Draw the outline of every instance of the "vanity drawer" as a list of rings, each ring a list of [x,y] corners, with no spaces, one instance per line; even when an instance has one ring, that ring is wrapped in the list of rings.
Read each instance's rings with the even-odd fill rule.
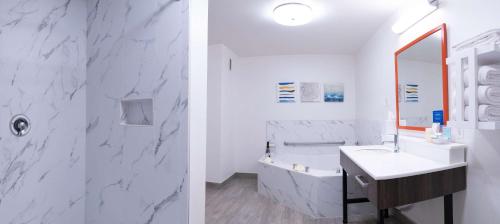
[[[418,202],[452,194],[466,189],[466,167],[459,167],[457,168],[441,171],[425,174],[405,177],[386,180],[377,181],[378,195],[377,207],[382,208],[390,208]]]
[[[377,181],[375,180],[358,166],[348,157],[341,151],[340,156],[340,163],[343,169],[348,173],[349,177],[354,178],[355,182],[361,186],[367,194],[369,200],[373,203],[377,204]]]

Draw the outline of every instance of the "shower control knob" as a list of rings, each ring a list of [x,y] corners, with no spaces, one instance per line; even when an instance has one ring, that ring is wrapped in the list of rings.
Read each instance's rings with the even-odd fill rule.
[[[29,119],[24,115],[17,115],[13,117],[10,123],[11,132],[16,136],[20,136],[19,137],[27,135],[29,132],[31,127]]]

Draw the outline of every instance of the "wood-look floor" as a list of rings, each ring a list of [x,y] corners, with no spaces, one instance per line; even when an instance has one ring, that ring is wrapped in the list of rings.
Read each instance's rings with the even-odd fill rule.
[[[257,193],[257,178],[250,176],[234,176],[224,184],[220,185],[207,184],[206,195],[206,224],[342,224],[341,218],[335,219],[314,220],[308,216],[279,204],[273,202]],[[359,224],[376,224],[376,217],[350,217],[350,223]],[[399,224],[393,217],[385,220],[387,224]]]

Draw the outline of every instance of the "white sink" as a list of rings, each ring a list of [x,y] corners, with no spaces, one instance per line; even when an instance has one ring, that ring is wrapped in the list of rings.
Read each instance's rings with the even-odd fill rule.
[[[436,145],[414,139],[405,137],[400,139],[400,147],[401,151],[395,154],[392,147],[388,146],[375,145],[371,146],[344,146],[340,147],[342,152],[375,180],[383,180],[423,174],[455,168],[467,165],[465,161],[465,145],[456,144],[440,145]]]
[[[383,146],[377,146],[375,147],[372,146],[368,147],[361,147],[355,151],[366,153],[372,153],[383,154],[390,153],[392,152],[390,148],[387,148]]]

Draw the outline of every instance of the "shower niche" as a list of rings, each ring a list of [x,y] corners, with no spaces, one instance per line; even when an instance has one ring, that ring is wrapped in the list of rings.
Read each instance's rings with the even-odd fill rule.
[[[153,106],[153,98],[144,98],[142,99],[125,99],[121,100],[121,125],[130,126],[153,126],[154,117]]]

